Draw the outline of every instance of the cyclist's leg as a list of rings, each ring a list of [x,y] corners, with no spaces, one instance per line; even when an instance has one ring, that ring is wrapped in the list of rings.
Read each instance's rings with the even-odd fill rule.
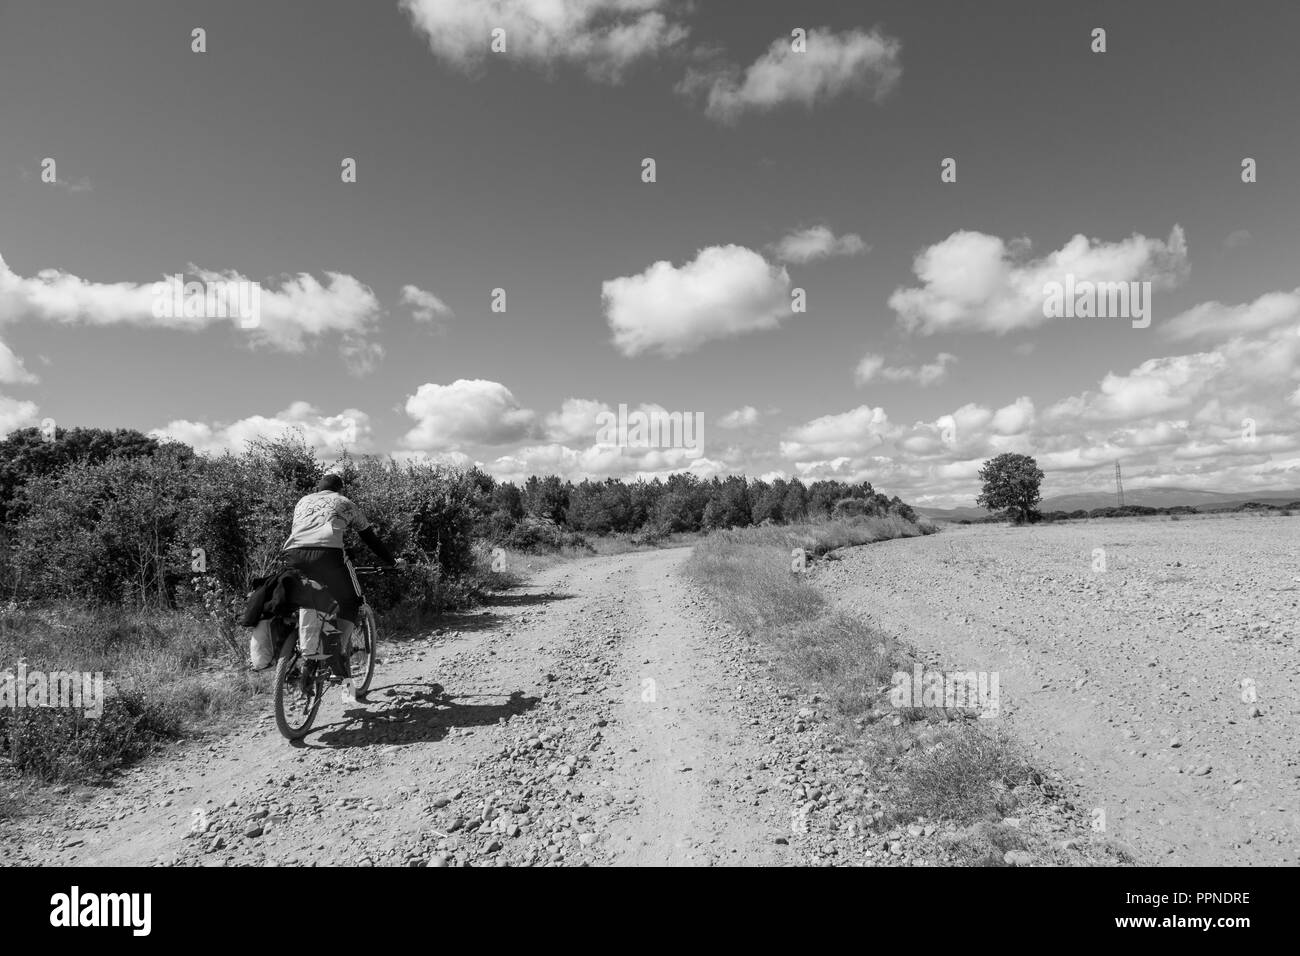
[[[345,600],[342,596],[335,597],[340,603],[338,622],[345,654],[349,652],[350,644],[350,639],[359,616],[362,601],[360,585],[353,566],[347,555],[343,552],[342,557],[347,574],[348,593]]]
[[[331,548],[303,549],[286,552],[286,563],[323,588],[338,605],[337,618],[355,621],[361,600],[355,579],[341,549]],[[316,603],[302,602],[320,609]]]
[[[326,598],[337,605],[334,623],[340,632],[340,641],[345,654],[360,604],[360,597],[353,573],[342,550],[335,548],[303,548],[286,552],[286,562],[299,571],[321,590],[314,594],[298,594],[300,606],[310,606],[317,610],[326,610],[320,602]]]
[[[355,630],[362,602],[361,589],[351,562],[345,552],[340,552],[341,562],[346,575],[346,581],[338,581],[336,596],[340,604],[337,622],[339,628],[343,659],[349,662],[352,652],[351,640]],[[352,681],[349,676],[341,691],[341,698],[345,704],[357,704],[357,699]]]

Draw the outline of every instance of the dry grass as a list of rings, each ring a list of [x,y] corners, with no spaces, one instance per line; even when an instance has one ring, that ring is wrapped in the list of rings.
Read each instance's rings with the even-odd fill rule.
[[[102,673],[105,695],[103,715],[94,718],[67,708],[35,708],[0,711],[0,746],[17,771],[45,780],[94,781],[176,739],[198,724],[241,710],[265,685],[267,678],[248,675],[239,664],[224,628],[182,612],[132,611],[60,605],[33,609],[11,607],[0,610],[0,669],[16,670],[19,660],[25,661],[28,671]]]
[[[811,556],[823,556],[837,549],[933,531],[892,516],[782,527],[774,526],[713,534],[697,547],[686,567],[739,629],[772,647],[782,678],[807,692],[816,692],[829,702],[843,729],[887,778],[894,805],[893,820],[920,819],[964,824],[1005,816],[1027,792],[1036,776],[1009,736],[984,732],[950,718],[942,709],[894,709],[885,694],[896,671],[910,672],[913,656],[908,648],[831,605],[807,573],[795,573],[793,550],[801,549]]]
[[[1021,801],[1016,788],[1030,787],[1041,780],[1024,757],[1018,744],[1008,734],[987,732],[962,724],[958,724],[928,745],[914,748],[899,765],[900,786],[897,812],[904,818],[951,819],[962,823],[984,819],[998,819],[1011,813]]]
[[[258,688],[244,681],[235,686],[201,689],[201,685],[225,683],[212,677],[243,666],[248,630],[236,627],[226,628],[183,611],[143,611],[60,604],[43,608],[0,608],[0,667],[13,665],[21,656],[33,669],[105,672],[119,691],[137,691],[159,700],[166,700],[197,716],[211,716],[250,696]]]

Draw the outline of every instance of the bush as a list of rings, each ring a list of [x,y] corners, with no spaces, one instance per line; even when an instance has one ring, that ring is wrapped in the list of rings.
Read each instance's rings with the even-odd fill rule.
[[[508,549],[531,554],[540,554],[557,551],[568,548],[579,549],[590,549],[588,543],[582,535],[565,531],[553,522],[548,520],[530,517],[526,518],[503,539],[502,545]]]
[[[107,697],[102,715],[92,719],[80,711],[56,708],[0,709],[0,737],[16,770],[49,781],[93,781],[152,752],[162,744],[180,737],[181,723],[178,713],[162,702],[149,700],[142,693],[126,691]]]
[[[299,436],[252,443],[244,454],[212,457],[183,454],[166,445],[151,456],[73,462],[59,472],[29,478],[15,496],[2,557],[8,598],[77,601],[96,606],[187,607],[196,605],[192,584],[201,577],[203,594],[216,596],[223,607],[246,596],[254,579],[271,571],[290,531],[294,506],[301,496],[313,490],[324,468]],[[418,607],[444,606],[460,592],[453,582],[477,574],[474,555],[475,529],[486,512],[486,497],[476,473],[374,459],[344,459],[339,465],[347,479],[346,493],[360,506],[391,550],[436,567],[435,574],[406,580]],[[344,542],[362,562],[366,552],[352,531]],[[376,609],[393,606],[381,587]]]
[[[154,455],[161,447],[159,441],[137,431],[125,429],[109,430],[97,428],[56,428],[53,439],[48,441],[38,428],[33,427],[14,431],[0,441],[0,525],[6,521],[8,508],[24,484],[36,477],[57,475],[75,463],[100,463],[111,457],[137,457]],[[179,446],[183,453],[192,454],[186,446]],[[178,446],[172,445],[174,453]]]
[[[14,521],[10,560],[16,572],[12,583],[17,597],[76,598],[98,604],[161,605],[168,603],[169,574],[180,572],[172,548],[178,544],[184,511],[192,497],[188,467],[161,453],[148,458],[113,458],[101,463],[76,462],[60,474],[31,478],[18,493],[13,506]]]

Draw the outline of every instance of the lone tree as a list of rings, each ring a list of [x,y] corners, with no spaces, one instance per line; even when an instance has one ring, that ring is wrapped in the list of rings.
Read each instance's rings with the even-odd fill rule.
[[[1036,506],[1041,499],[1039,488],[1044,475],[1032,457],[1014,453],[1005,453],[985,462],[978,474],[983,483],[983,489],[977,500],[977,504],[994,511],[1005,511],[1018,525],[1033,520],[1038,516]]]

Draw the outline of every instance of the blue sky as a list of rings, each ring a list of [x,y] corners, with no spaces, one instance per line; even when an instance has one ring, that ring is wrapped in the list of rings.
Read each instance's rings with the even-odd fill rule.
[[[292,425],[318,447],[478,463],[506,479],[553,471],[572,478],[694,472],[863,479],[914,502],[969,504],[980,461],[1002,450],[1033,453],[1047,473],[1046,494],[1107,487],[1119,459],[1129,485],[1170,484],[1225,490],[1300,487],[1300,311],[1296,36],[1300,12],[1293,4],[995,2],[686,4],[667,0],[41,3],[0,2],[0,432],[41,422],[155,430],[215,451]],[[150,311],[153,284],[174,273],[260,282],[264,320],[253,330],[226,319],[163,322]],[[596,414],[622,404],[705,415],[704,450],[599,448]],[[1042,289],[1068,273],[1084,281],[1152,282],[1150,327],[1136,329],[1127,318],[1046,319]],[[940,181],[943,159],[956,159],[956,182]],[[357,182],[341,181],[343,159],[356,159]],[[193,29],[206,30],[206,53],[191,50]],[[805,290],[807,311],[790,310],[792,290]],[[1256,160],[1256,182],[1241,181],[1244,158]],[[1094,28],[1106,30],[1106,52],[1092,52]],[[656,182],[641,181],[645,157],[655,159]],[[505,52],[491,51],[493,29],[505,30]],[[494,289],[505,290],[506,311],[491,310]]]

